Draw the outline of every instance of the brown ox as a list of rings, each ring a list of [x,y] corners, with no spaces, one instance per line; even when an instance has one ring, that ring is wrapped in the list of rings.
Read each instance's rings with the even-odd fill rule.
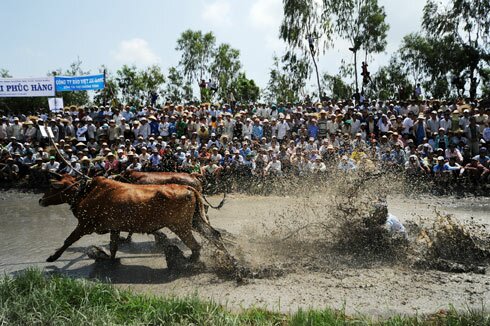
[[[203,187],[202,183],[200,179],[200,175],[196,174],[181,173],[175,172],[149,172],[129,171],[125,171],[120,175],[115,177],[115,180],[125,182],[136,184],[179,184],[191,186],[201,193],[202,193]]]
[[[126,184],[100,177],[91,180],[86,185],[69,175],[64,175],[56,180],[52,180],[52,186],[39,201],[41,206],[47,206],[68,203],[78,221],[78,225],[66,239],[62,247],[46,260],[50,262],[57,260],[66,249],[83,236],[94,232],[100,234],[111,232],[110,251],[113,260],[118,248],[119,233],[123,231],[127,232],[152,233],[162,228],[167,227],[178,236],[192,252],[191,260],[198,260],[201,246],[195,239],[192,233],[193,229],[201,234],[212,242],[220,249],[226,252],[221,240],[220,233],[211,227],[206,220],[203,201],[200,193],[190,186],[172,184],[168,185],[140,185]]]
[[[148,172],[130,171],[126,171],[115,177],[115,180],[135,184],[176,184],[187,185],[195,189],[202,194],[203,186],[202,180],[200,174],[194,173],[162,172]],[[203,198],[210,207],[216,209],[220,209],[224,205],[226,194],[224,194],[224,197],[217,207],[213,206],[209,203],[203,194]],[[207,205],[206,207],[206,213],[207,211]]]

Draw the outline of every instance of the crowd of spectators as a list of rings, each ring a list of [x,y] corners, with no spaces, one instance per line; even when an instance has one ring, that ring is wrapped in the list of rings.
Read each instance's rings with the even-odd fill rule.
[[[32,177],[38,170],[74,174],[76,169],[89,176],[121,174],[125,170],[198,172],[209,178],[225,178],[232,174],[281,177],[293,174],[299,176],[360,169],[381,171],[385,169],[410,176],[422,176],[453,182],[464,178],[480,184],[488,184],[490,163],[487,147],[490,142],[490,107],[476,103],[465,103],[414,100],[405,102],[391,101],[378,101],[357,105],[350,101],[329,101],[308,105],[280,104],[276,105],[258,104],[232,107],[226,104],[175,105],[171,103],[155,107],[107,106],[68,107],[57,113],[41,109],[32,115],[6,114],[1,118],[0,131],[0,180],[9,181]],[[59,154],[41,132],[39,126],[51,127]]]

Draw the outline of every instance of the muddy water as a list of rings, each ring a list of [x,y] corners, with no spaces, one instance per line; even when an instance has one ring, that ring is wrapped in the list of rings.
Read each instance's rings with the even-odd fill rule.
[[[279,278],[253,280],[247,285],[238,287],[231,281],[226,281],[209,272],[200,272],[176,275],[167,270],[162,253],[155,248],[152,236],[136,235],[132,244],[123,244],[118,253],[119,262],[115,263],[96,263],[86,255],[87,248],[93,244],[107,248],[109,235],[97,235],[85,236],[64,253],[56,263],[45,263],[45,259],[55,251],[74,228],[77,223],[67,205],[43,208],[38,205],[39,195],[4,191],[0,196],[0,273],[12,273],[33,266],[65,273],[72,276],[106,279],[121,286],[130,287],[138,291],[162,294],[190,295],[194,294],[223,303],[234,310],[242,307],[255,306],[284,311],[290,311],[300,308],[345,307],[348,313],[360,312],[384,315],[395,313],[428,313],[441,308],[447,308],[450,303],[460,308],[490,306],[490,279],[489,275],[455,274],[431,271],[424,272],[403,267],[386,265],[359,267],[348,266],[333,270],[294,270]],[[274,219],[292,199],[285,197],[255,197],[236,195],[230,197],[221,211],[210,211],[211,224],[219,228],[228,231],[240,245],[239,249],[258,265],[270,259],[264,247],[254,243],[257,239],[256,234],[271,232]],[[399,195],[388,197],[389,210],[403,222],[423,217],[431,217],[435,208],[453,214],[460,220],[474,220],[481,224],[490,225],[490,201],[486,198],[471,198],[431,197],[409,198]],[[216,202],[219,198],[210,198]]]

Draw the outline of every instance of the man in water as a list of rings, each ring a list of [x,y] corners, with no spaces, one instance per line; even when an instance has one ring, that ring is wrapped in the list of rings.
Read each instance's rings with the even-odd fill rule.
[[[408,236],[405,228],[401,222],[399,221],[397,217],[389,213],[388,212],[388,208],[386,202],[379,202],[374,205],[374,211],[370,217],[371,222],[376,226],[383,226],[393,238],[400,238],[408,241]]]

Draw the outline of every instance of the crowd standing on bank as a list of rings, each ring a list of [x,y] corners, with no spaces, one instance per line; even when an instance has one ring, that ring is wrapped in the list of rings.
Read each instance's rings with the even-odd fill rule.
[[[390,170],[410,176],[423,176],[450,183],[465,179],[477,184],[488,184],[490,171],[488,148],[490,144],[490,106],[477,103],[412,100],[407,102],[389,101],[376,101],[356,105],[351,101],[325,101],[321,103],[301,105],[287,103],[238,105],[218,104],[178,105],[169,103],[159,106],[103,106],[69,107],[56,114],[42,108],[32,114],[5,114],[0,120],[0,179],[7,182],[33,177],[40,171],[75,174],[76,169],[89,176],[102,175],[109,176],[119,174],[126,170],[149,171],[176,171],[201,173],[208,178],[223,178],[229,175],[280,177],[293,174],[299,176],[362,169],[369,171]],[[62,159],[41,132],[39,126],[50,127]]]

